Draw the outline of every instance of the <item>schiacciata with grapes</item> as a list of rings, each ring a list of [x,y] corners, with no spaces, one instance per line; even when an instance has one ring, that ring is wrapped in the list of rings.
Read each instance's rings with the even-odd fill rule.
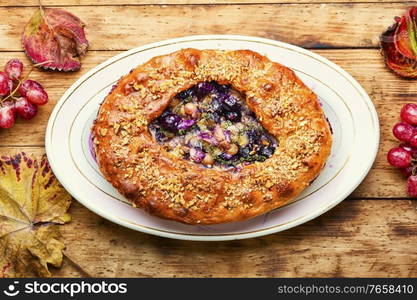
[[[153,58],[122,77],[102,103],[92,129],[95,152],[100,169],[105,178],[135,206],[159,217],[189,224],[215,224],[248,219],[272,210],[291,201],[319,175],[331,151],[332,138],[330,128],[316,95],[289,69],[255,52],[247,50],[231,51],[184,49],[173,53]]]

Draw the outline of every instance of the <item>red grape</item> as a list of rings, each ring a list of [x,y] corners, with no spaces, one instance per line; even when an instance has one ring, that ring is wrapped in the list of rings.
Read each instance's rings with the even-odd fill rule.
[[[413,168],[414,167],[410,166],[405,168],[400,168],[400,170],[406,178],[407,177],[408,177],[412,175]]]
[[[417,158],[417,148],[416,148],[412,146],[408,143],[402,143],[398,146],[409,152],[412,156],[412,158]]]
[[[18,59],[12,59],[8,61],[5,67],[5,72],[8,74],[9,78],[16,80],[19,79],[22,73],[23,69],[23,63]]]
[[[390,164],[391,165],[395,167],[401,168],[405,168],[409,166],[410,166],[411,161],[411,157],[412,159],[410,152],[407,151],[400,147],[397,147],[390,150],[387,155],[387,159]]]
[[[18,115],[20,115],[23,119],[28,120],[29,120],[36,116],[38,110],[37,105],[34,104],[28,101],[26,97],[21,97],[17,99],[16,98],[15,105],[16,111]]]
[[[406,123],[402,122],[398,123],[393,127],[393,133],[396,138],[402,141],[407,142],[409,141],[415,132],[414,127]]]
[[[410,138],[409,143],[410,145],[414,147],[417,147],[417,134],[415,134]]]
[[[413,197],[417,197],[417,175],[413,175],[408,178],[407,183],[408,192],[409,196]]]
[[[395,124],[392,130],[395,137],[403,142],[399,146],[390,150],[387,155],[387,159],[390,165],[399,168],[402,174],[407,177],[407,187],[409,196],[417,198],[417,124],[417,104],[410,103],[403,106],[400,114],[402,122]]]
[[[39,105],[43,105],[47,103],[48,101],[48,96],[46,92],[43,88],[42,85],[35,81],[31,80],[25,80],[19,88],[19,93],[23,96],[25,96],[28,100],[34,104]]]
[[[400,114],[403,121],[411,125],[417,125],[417,105],[413,103],[409,103],[409,104],[404,105],[402,109]]]
[[[0,108],[0,128],[10,128],[14,125],[15,119],[15,107],[13,102],[9,101],[5,101]]]
[[[0,96],[5,96],[9,94],[11,90],[10,89],[9,77],[8,76],[5,72],[0,71]]]
[[[399,146],[400,147],[407,151],[411,153],[414,149],[409,143],[400,143]]]
[[[22,62],[18,59],[10,59],[5,66],[4,71],[0,71],[0,128],[9,128],[14,125],[17,114],[26,120],[30,120],[36,116],[38,109],[38,105],[45,105],[48,101],[48,94],[43,88],[41,84],[33,80],[21,80],[24,67]],[[15,90],[18,85],[19,86],[17,95]]]

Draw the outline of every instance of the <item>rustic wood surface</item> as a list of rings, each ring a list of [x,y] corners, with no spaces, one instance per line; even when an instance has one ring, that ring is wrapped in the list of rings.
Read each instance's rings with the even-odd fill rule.
[[[42,0],[42,4],[45,6],[95,6],[101,5],[102,6],[139,5],[216,5],[233,4],[237,5],[248,4],[289,4],[324,3],[372,3],[377,2],[384,3],[391,3],[410,2],[412,1],[394,0],[376,0],[372,1],[356,0],[352,0],[348,1],[344,0],[283,0],[279,1],[273,0]],[[2,0],[0,6],[32,7],[37,6],[39,2],[36,0],[21,0],[17,1],[13,0]]]
[[[66,6],[65,9],[79,16],[90,28],[95,27],[87,33],[91,44],[90,50],[125,50],[146,43],[174,37],[203,34],[238,34],[259,36],[279,40],[308,48],[377,47],[380,33],[389,25],[393,23],[393,16],[401,14],[408,5],[401,3],[360,3],[356,4],[348,3],[314,3],[310,4],[249,4],[223,5],[159,5],[79,6]],[[0,43],[0,50],[21,50],[21,43],[19,37],[22,28],[34,11],[34,7],[0,7],[0,13],[2,17]]]
[[[417,276],[417,199],[406,199],[405,182],[399,173],[388,166],[385,157],[387,151],[397,143],[391,132],[391,127],[398,119],[399,110],[404,103],[417,100],[417,81],[400,79],[386,69],[378,48],[378,35],[411,3],[403,1],[345,1],[339,0],[289,1],[253,0],[249,1],[183,0],[168,1],[148,0],[143,1],[125,0],[43,0],[45,6],[61,6],[79,16],[87,25],[87,33],[91,46],[80,71],[75,73],[63,73],[34,71],[32,77],[42,82],[50,95],[50,104],[41,108],[37,117],[29,122],[19,121],[12,130],[0,130],[0,154],[22,151],[39,155],[44,154],[44,133],[48,118],[54,106],[66,89],[91,68],[122,51],[151,42],[182,36],[198,34],[237,34],[258,36],[280,40],[308,48],[340,65],[357,79],[369,94],[377,109],[381,125],[381,144],[375,164],[363,183],[341,204],[322,216],[305,224],[284,232],[250,240],[210,243],[169,240],[140,233],[118,226],[92,213],[75,201],[70,210],[74,220],[62,228],[67,247],[62,268],[53,270],[54,276],[153,277],[274,277],[393,276]],[[13,57],[19,57],[29,64],[20,46],[21,29],[36,8],[38,0],[1,0],[0,5],[0,66]]]

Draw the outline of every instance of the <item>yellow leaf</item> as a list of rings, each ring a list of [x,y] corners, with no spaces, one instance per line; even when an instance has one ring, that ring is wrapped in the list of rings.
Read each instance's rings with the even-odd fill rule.
[[[24,152],[13,156],[1,156],[0,161],[0,277],[33,277],[38,276],[45,277],[50,275],[48,264],[58,267],[62,264],[62,251],[65,247],[57,224],[63,224],[70,221],[70,217],[67,211],[71,203],[71,196],[63,189],[52,172],[45,156],[39,161],[28,156]]]

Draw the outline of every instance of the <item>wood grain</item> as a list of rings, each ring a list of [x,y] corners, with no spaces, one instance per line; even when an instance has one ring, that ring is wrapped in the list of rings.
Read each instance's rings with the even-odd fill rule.
[[[276,3],[285,4],[295,4],[316,3],[331,3],[348,2],[345,0],[280,0],[279,1],[273,0],[138,0],[65,0],[42,0],[42,4],[45,6],[72,6],[76,5],[81,6],[100,6],[107,5],[105,6],[128,5],[207,5],[242,4],[263,4],[267,3],[278,4]],[[38,6],[38,0],[21,0],[17,2],[13,0],[2,0],[0,6],[12,6],[16,7]],[[406,2],[403,0],[350,0],[349,2],[371,3],[392,2]]]
[[[85,271],[93,276],[106,277],[269,277],[363,277],[397,277],[417,276],[417,255],[415,248],[417,241],[417,202],[406,200],[391,201],[385,200],[350,200],[342,203],[327,213],[310,222],[287,231],[255,239],[224,242],[193,242],[173,240],[151,236],[123,228],[101,218],[75,203],[70,210],[74,220],[69,224],[61,227],[67,246],[66,253],[78,263]],[[74,267],[55,270],[55,276],[75,276]]]
[[[417,240],[417,200],[393,200],[346,200],[325,214],[307,223],[284,232],[249,240],[207,243],[170,240],[136,232],[105,220],[74,201],[70,209],[72,221],[61,228],[67,247],[65,254],[72,259],[65,258],[61,269],[51,268],[55,277],[78,277],[82,276],[105,277],[307,277],[417,277],[417,255],[415,251]],[[0,154],[21,150],[37,155],[43,155],[43,149],[38,147],[0,148]]]
[[[399,119],[399,112],[403,104],[417,99],[417,86],[414,81],[401,79],[389,71],[385,66],[378,50],[368,49],[347,49],[345,50],[315,50],[315,52],[324,56],[344,68],[358,80],[369,94],[377,109],[380,120],[381,130],[381,143],[377,158],[372,170],[365,180],[351,196],[355,198],[395,198],[406,197],[405,181],[400,173],[387,164],[385,156],[389,149],[398,144],[391,132],[391,128]],[[12,130],[0,130],[0,147],[28,145],[39,146],[44,146],[44,134],[48,118],[55,104],[64,92],[68,88],[84,73],[96,65],[119,53],[115,51],[90,51],[83,61],[83,69],[76,73],[43,72],[36,70],[33,74],[33,78],[42,82],[50,95],[50,104],[40,108],[38,116],[33,120],[29,122],[19,120]],[[19,57],[29,64],[23,53],[9,53],[0,57],[0,65],[4,64],[10,57]]]
[[[283,41],[309,48],[372,47],[378,47],[378,37],[385,28],[393,23],[393,17],[402,14],[408,5],[403,3],[389,3],[377,5],[360,3],[356,4],[348,3],[339,4],[265,4],[243,5],[188,5],[166,6],[162,5],[148,6],[89,6],[81,7],[71,6],[65,8],[82,19],[87,25],[87,35],[91,43],[91,50],[123,50],[132,48],[142,44],[181,36],[207,34],[238,34],[265,37]],[[1,7],[0,12],[2,19],[0,26],[0,50],[15,51],[21,50],[20,35],[25,24],[36,8],[20,7]]]

